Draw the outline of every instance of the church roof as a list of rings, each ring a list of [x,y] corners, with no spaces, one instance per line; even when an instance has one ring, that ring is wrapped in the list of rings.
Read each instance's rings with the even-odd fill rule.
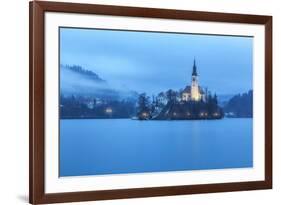
[[[191,91],[191,86],[186,86],[183,90],[182,92],[186,92],[190,93]]]
[[[200,86],[199,85],[199,90],[201,94],[205,94],[205,93],[204,89]]]

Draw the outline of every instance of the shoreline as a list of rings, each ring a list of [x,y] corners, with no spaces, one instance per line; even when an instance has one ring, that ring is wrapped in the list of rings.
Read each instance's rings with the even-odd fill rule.
[[[183,119],[147,119],[139,120],[141,119],[124,118],[102,118],[84,117],[65,117],[63,118],[59,118],[59,120],[90,120],[88,119],[97,120],[107,120],[112,119],[116,120],[127,119],[141,121],[184,121],[201,120],[205,120],[203,121],[212,120],[210,121],[214,120],[227,119],[253,119],[253,117],[232,117],[214,118],[201,118]]]

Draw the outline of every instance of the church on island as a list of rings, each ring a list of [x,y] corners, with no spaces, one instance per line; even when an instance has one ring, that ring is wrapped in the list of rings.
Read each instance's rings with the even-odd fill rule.
[[[182,120],[219,119],[223,118],[224,114],[222,108],[218,104],[217,98],[216,94],[212,95],[210,91],[207,90],[207,88],[203,89],[199,84],[198,77],[197,67],[195,59],[194,60],[192,69],[191,80],[191,84],[186,86],[184,89],[179,91],[169,90],[168,91],[159,93],[153,100],[151,104],[147,105],[144,103],[145,99],[145,96],[140,96],[137,117],[140,120]]]
[[[197,70],[195,58],[194,60],[192,72],[191,85],[187,85],[183,91],[182,90],[181,96],[181,100],[185,102],[188,101],[201,101],[201,100],[205,102],[206,101],[206,97],[205,92],[202,87],[199,86]]]

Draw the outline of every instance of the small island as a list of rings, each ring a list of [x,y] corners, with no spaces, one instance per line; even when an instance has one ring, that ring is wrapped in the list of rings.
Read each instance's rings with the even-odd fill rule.
[[[210,91],[199,86],[197,70],[196,62],[194,58],[194,60],[191,78],[191,85],[187,85],[183,90],[177,91],[169,90],[165,93],[163,92],[159,93],[155,98],[154,95],[151,104],[149,98],[145,93],[140,94],[138,100],[137,115],[138,116],[132,119],[145,120],[191,120],[198,119],[196,120],[207,119],[220,119],[224,117],[223,109],[219,106],[216,94],[212,95]]]

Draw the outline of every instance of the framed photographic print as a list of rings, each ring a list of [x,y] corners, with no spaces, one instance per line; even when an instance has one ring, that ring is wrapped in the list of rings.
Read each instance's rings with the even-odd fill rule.
[[[34,204],[158,196],[248,190],[272,188],[272,17],[268,16],[160,9],[35,1],[30,3],[30,203]]]

